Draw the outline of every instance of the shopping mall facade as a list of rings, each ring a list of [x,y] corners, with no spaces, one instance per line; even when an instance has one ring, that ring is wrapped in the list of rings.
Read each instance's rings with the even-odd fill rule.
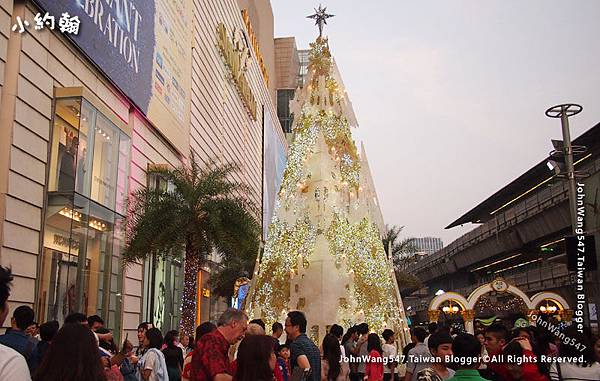
[[[252,189],[248,197],[263,208],[263,219],[269,218],[288,147],[277,115],[277,79],[297,75],[297,57],[280,58],[277,65],[273,29],[273,16],[269,1],[202,0],[160,1],[134,0],[119,2],[97,1],[0,1],[0,265],[11,266],[15,277],[10,302],[11,310],[22,303],[33,307],[38,321],[60,320],[73,311],[100,315],[114,332],[134,334],[140,321],[152,321],[161,328],[177,327],[183,270],[181,261],[152,259],[122,268],[121,253],[125,243],[124,230],[128,196],[139,187],[158,186],[162,180],[146,175],[149,168],[156,166],[176,167],[189,161],[192,154],[202,162],[236,162],[242,167],[237,177]],[[209,289],[210,265],[199,273],[198,321],[212,318],[227,305],[212,297]],[[65,11],[81,20],[78,35],[59,31],[58,20]],[[56,28],[35,29],[35,15],[47,13],[56,19]],[[28,20],[29,26],[20,34],[18,20]],[[287,74],[276,73],[276,67],[285,67]],[[292,64],[281,63],[291,58]]]

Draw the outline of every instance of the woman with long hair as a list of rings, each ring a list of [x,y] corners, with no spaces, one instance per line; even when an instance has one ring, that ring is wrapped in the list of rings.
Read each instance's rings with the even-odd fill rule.
[[[169,381],[168,372],[164,356],[160,349],[163,343],[163,338],[159,329],[155,328],[152,328],[145,332],[145,336],[143,340],[144,351],[144,355],[139,359],[138,364],[139,379],[145,381]]]
[[[380,338],[377,333],[372,333],[368,335],[367,342],[367,350],[369,354],[369,358],[366,367],[366,375],[368,381],[382,381],[384,372],[383,365],[382,352],[383,352]]]
[[[33,377],[33,381],[77,381],[81,380],[96,381],[106,381],[96,340],[92,332],[85,326],[78,324],[66,324],[57,333],[47,351],[42,362],[36,371]]]
[[[237,369],[233,381],[272,381],[274,376],[273,372],[276,365],[276,357],[274,351],[273,339],[269,336],[263,335],[246,336],[239,345],[237,357]]]
[[[347,362],[342,360],[342,356],[339,342],[335,336],[331,334],[327,334],[322,343],[321,377],[321,381],[344,381],[348,379],[349,371],[349,366]]]
[[[165,336],[164,342],[166,346],[162,351],[163,355],[164,355],[168,373],[169,381],[180,381],[184,361],[182,349],[177,345],[178,338],[179,336],[179,332],[175,330],[170,330]]]

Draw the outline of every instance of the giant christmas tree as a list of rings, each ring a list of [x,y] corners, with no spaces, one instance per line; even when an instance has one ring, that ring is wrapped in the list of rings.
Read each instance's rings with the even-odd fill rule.
[[[293,125],[294,139],[290,147],[288,161],[263,254],[252,281],[252,285],[246,304],[246,310],[252,318],[262,317],[268,324],[284,320],[288,311],[297,309],[305,312],[308,322],[308,335],[319,343],[325,334],[328,326],[335,323],[347,326],[367,321],[371,329],[380,333],[385,327],[395,330],[401,345],[405,344],[408,329],[392,266],[384,251],[379,232],[372,219],[371,194],[363,189],[366,180],[361,177],[361,163],[350,131],[351,107],[334,65],[326,38],[320,36],[310,46],[308,73],[303,88],[298,88],[290,107],[295,116]]]

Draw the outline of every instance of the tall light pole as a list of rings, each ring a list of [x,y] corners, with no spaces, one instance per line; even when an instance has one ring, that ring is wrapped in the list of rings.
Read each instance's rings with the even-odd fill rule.
[[[573,148],[571,142],[569,123],[568,118],[581,112],[583,108],[577,104],[560,104],[550,108],[544,113],[551,118],[560,118],[561,120],[563,140],[563,149],[567,174],[568,187],[569,193],[569,199],[572,233],[575,234],[576,223],[577,219],[576,194],[576,182],[573,157]]]

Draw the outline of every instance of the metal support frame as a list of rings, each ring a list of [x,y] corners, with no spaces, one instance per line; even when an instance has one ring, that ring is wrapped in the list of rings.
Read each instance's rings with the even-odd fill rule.
[[[563,139],[563,151],[566,165],[569,194],[569,206],[571,219],[572,233],[575,234],[576,223],[577,219],[576,194],[576,179],[574,167],[573,152],[573,148],[571,142],[569,123],[568,118],[581,112],[583,108],[579,105],[575,104],[560,104],[547,109],[545,113],[547,117],[554,118],[560,118],[561,122]]]

